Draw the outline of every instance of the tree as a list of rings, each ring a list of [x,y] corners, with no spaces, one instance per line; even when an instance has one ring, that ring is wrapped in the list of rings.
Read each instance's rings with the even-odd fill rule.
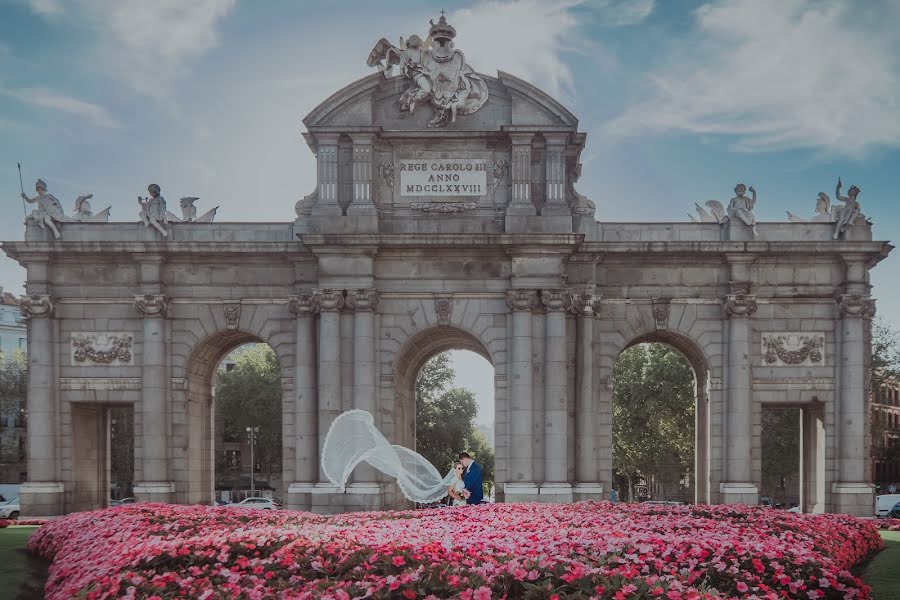
[[[692,472],[694,459],[694,430],[695,398],[693,369],[681,354],[666,344],[638,344],[622,352],[614,368],[613,438],[613,466],[628,482],[628,499],[634,499],[634,483],[640,478],[657,483],[663,496],[678,486],[683,474]]]
[[[800,452],[800,410],[795,408],[764,408],[761,417],[762,444],[761,453],[761,486],[763,495],[776,496],[784,491],[784,481],[799,474]]]
[[[126,407],[116,406],[109,409],[110,436],[110,483],[119,490],[123,497],[133,494],[134,466],[134,431],[133,406]]]
[[[0,419],[12,418],[24,426],[26,414],[26,402],[27,380],[26,359],[24,353],[18,349],[12,356],[8,357],[0,355]],[[23,434],[14,430],[11,433],[0,432],[0,472],[10,472],[2,477],[10,477],[15,481],[19,481],[19,474],[24,468],[24,461],[25,457],[21,451],[20,439]]]
[[[247,439],[246,427],[259,427],[254,450],[255,459],[267,477],[280,472],[282,452],[281,385],[281,369],[274,351],[266,344],[256,344],[239,349],[233,354],[235,367],[227,372],[219,371],[216,381],[216,410],[223,418],[223,440],[243,441]]]
[[[448,353],[441,353],[428,360],[421,370],[416,382],[416,451],[428,460],[443,474],[449,471],[461,451],[467,451],[483,468],[483,477],[488,490],[492,484],[494,475],[494,451],[474,425],[477,412],[477,403],[472,392],[463,388],[448,388],[455,376]]]

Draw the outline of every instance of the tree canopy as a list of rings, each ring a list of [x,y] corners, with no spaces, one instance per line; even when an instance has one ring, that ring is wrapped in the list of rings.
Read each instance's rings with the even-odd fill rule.
[[[640,477],[658,482],[665,493],[677,486],[682,474],[692,472],[694,463],[695,398],[693,369],[681,354],[665,344],[650,343],[636,345],[622,352],[614,366],[613,440],[613,467],[631,482]]]
[[[227,441],[242,442],[247,439],[246,427],[258,427],[255,449],[255,461],[260,465],[263,472],[269,475],[280,472],[282,453],[281,381],[281,369],[274,351],[266,344],[255,344],[243,347],[233,353],[234,367],[229,371],[219,371],[216,380],[216,410],[223,418],[223,439]]]

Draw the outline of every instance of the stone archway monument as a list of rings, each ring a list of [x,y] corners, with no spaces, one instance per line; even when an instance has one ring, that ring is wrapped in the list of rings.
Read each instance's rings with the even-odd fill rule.
[[[841,208],[801,223],[756,223],[756,190],[739,186],[729,205],[711,201],[693,223],[612,223],[612,207],[596,207],[574,188],[586,137],[573,114],[538,88],[508,73],[477,74],[453,43],[456,32],[442,16],[425,35],[411,35],[397,47],[382,38],[368,58],[380,70],[336,92],[304,118],[304,138],[318,163],[316,189],[295,204],[296,220],[282,223],[213,223],[213,210],[197,219],[192,198],[182,199],[182,219],[167,211],[162,188],[152,186],[134,222],[110,224],[83,208],[68,218],[42,188],[22,241],[4,242],[4,251],[28,269],[22,311],[29,325],[28,480],[21,489],[23,515],[49,515],[107,505],[107,410],[116,404],[135,407],[135,495],[140,499],[184,503],[212,501],[214,365],[232,348],[251,339],[272,346],[282,367],[283,498],[288,507],[326,511],[404,507],[395,485],[370,470],[357,472],[346,493],[338,493],[319,471],[319,449],[333,419],[348,408],[368,409],[390,441],[410,444],[415,412],[411,382],[422,362],[443,348],[469,348],[488,358],[495,367],[496,482],[499,500],[567,501],[608,497],[612,472],[612,368],[620,351],[639,340],[663,339],[689,356],[698,380],[698,502],[757,504],[760,475],[760,414],[764,404],[799,406],[804,410],[804,510],[871,514],[873,490],[867,468],[867,383],[869,320],[874,312],[868,272],[891,248],[873,239],[852,187]]]

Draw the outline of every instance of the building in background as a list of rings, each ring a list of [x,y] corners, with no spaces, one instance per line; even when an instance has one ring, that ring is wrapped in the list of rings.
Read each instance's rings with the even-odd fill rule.
[[[888,493],[890,486],[894,485],[896,490],[900,490],[900,382],[891,382],[882,386],[875,394],[873,400],[873,411],[872,474],[879,493]]]
[[[13,294],[5,291],[0,286],[0,357],[3,381],[0,396],[0,484],[18,484],[27,478],[26,443],[25,384],[24,377],[11,363],[20,351],[23,355],[27,350],[27,329],[19,310],[19,299]],[[20,364],[24,368],[25,364],[23,360]]]

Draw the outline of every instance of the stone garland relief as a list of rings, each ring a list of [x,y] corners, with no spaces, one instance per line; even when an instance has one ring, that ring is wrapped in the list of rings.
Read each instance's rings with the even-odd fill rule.
[[[133,355],[133,346],[134,338],[132,334],[127,332],[73,332],[71,336],[71,357],[73,366],[89,366],[93,365],[114,366],[125,366],[134,364]]]
[[[768,332],[761,335],[763,364],[767,366],[825,366],[825,334],[820,332]]]

